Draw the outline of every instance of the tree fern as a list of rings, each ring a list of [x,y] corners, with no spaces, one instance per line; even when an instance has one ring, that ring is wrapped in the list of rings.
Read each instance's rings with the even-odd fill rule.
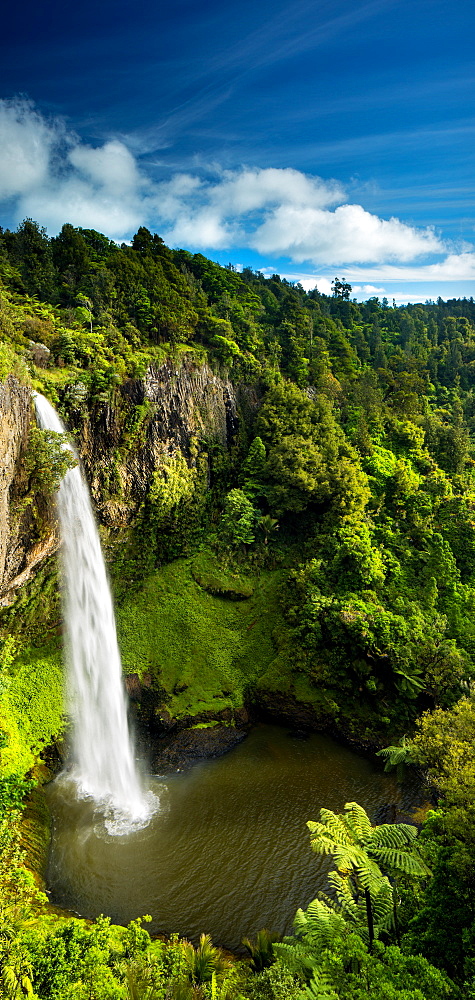
[[[396,924],[392,888],[382,867],[390,874],[403,873],[419,878],[430,874],[429,870],[415,852],[416,828],[407,824],[385,824],[373,827],[365,810],[356,802],[345,803],[344,814],[336,814],[326,809],[320,809],[320,822],[308,821],[311,846],[316,853],[326,855],[331,854],[338,870],[330,875],[330,881],[334,888],[338,888],[340,905],[346,908],[346,916],[355,922],[360,920],[363,904],[361,900],[363,895],[370,950],[379,926]],[[393,915],[389,918],[389,897],[391,893]]]
[[[318,966],[325,951],[332,948],[334,942],[342,936],[346,930],[345,920],[335,909],[319,899],[315,899],[309,905],[306,911],[299,909],[294,920],[295,938],[286,938],[283,942],[274,944],[274,952],[281,962],[290,972],[298,974],[304,979],[309,980],[313,972]]]
[[[384,748],[377,752],[377,756],[380,756],[385,759],[384,771],[388,772],[394,768],[396,768],[397,781],[401,782],[403,778],[406,767],[414,763],[413,749],[410,743],[408,743],[405,736],[402,736],[399,746],[391,746]]]
[[[404,873],[418,878],[430,876],[430,871],[421,859],[415,855],[398,849],[386,848],[386,849],[371,850],[378,859],[379,863],[388,870],[397,873]]]

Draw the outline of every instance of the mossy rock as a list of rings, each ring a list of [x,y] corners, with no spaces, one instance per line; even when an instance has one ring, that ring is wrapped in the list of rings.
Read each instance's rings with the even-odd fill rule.
[[[191,567],[191,572],[194,579],[203,590],[214,596],[236,601],[249,599],[254,594],[254,588],[248,578],[238,573],[226,570],[218,564],[215,557],[208,551],[202,551],[194,560]]]
[[[45,877],[51,838],[51,819],[43,786],[43,782],[50,779],[52,775],[45,766],[37,766],[36,775],[39,779],[39,783],[29,795],[21,820],[21,845],[25,853],[25,865],[32,873],[37,886],[41,891],[45,890]]]

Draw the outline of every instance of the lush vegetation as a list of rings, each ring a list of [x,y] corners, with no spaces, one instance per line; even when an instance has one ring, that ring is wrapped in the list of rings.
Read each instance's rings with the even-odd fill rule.
[[[114,443],[93,483],[118,604],[119,635],[126,671],[150,674],[153,690],[174,717],[231,715],[245,703],[309,705],[316,724],[387,749],[387,762],[418,768],[429,776],[437,803],[417,839],[404,825],[373,827],[355,804],[310,820],[313,849],[330,853],[336,865],[329,882],[333,894],[297,914],[294,937],[274,945],[267,934],[248,944],[251,964],[233,964],[205,937],[196,949],[185,942],[153,943],[138,922],[119,930],[102,919],[91,926],[44,915],[42,900],[21,863],[17,813],[43,749],[62,732],[61,659],[55,630],[59,617],[55,564],[47,563],[0,618],[0,773],[2,903],[0,909],[1,995],[67,998],[102,997],[319,998],[393,997],[397,1000],[475,996],[474,835],[475,711],[471,694],[475,661],[475,454],[475,304],[472,299],[397,307],[384,300],[351,301],[351,287],[336,278],[332,297],[245,269],[241,274],[183,250],[172,250],[142,227],[130,245],[119,247],[99,233],[66,225],[53,240],[30,219],[13,232],[0,232],[0,380],[12,377],[47,394],[79,436],[99,440],[104,426],[113,427]],[[139,497],[126,495],[126,464],[146,452],[156,417],[154,405],[132,391],[146,373],[172,361],[174,373],[197,371],[205,364],[234,387],[241,406],[224,448],[204,429],[152,469]],[[66,467],[60,440],[32,428],[25,457],[25,484],[13,516],[30,512],[29,531],[39,541],[48,525],[48,501]]]

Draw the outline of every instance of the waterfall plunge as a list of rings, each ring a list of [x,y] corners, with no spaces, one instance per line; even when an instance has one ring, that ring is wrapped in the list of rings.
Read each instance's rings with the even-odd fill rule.
[[[73,762],[69,773],[80,796],[92,798],[106,817],[106,826],[109,833],[123,833],[146,825],[154,807],[153,796],[143,791],[135,763],[133,748],[128,728],[126,705],[112,600],[98,533],[86,483],[79,465],[66,473],[56,497],[61,539],[62,593],[66,653],[69,670],[68,701],[72,724]],[[65,428],[54,409],[42,395],[34,394],[37,423],[43,429],[65,434]]]

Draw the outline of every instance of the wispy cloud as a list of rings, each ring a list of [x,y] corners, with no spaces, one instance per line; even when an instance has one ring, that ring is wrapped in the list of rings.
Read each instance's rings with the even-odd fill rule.
[[[337,3],[321,2],[314,0],[299,0],[291,5],[286,5],[279,11],[275,11],[267,21],[233,46],[222,50],[216,58],[209,63],[209,69],[227,68],[248,72],[298,56],[308,51],[314,51],[348,32],[352,32],[363,23],[381,15],[395,5],[396,0],[369,0],[369,2],[340,5],[340,11]]]
[[[306,146],[306,153],[317,162],[323,163],[337,159],[350,159],[364,153],[367,158],[376,153],[380,156],[394,157],[394,151],[403,149],[407,151],[414,150],[419,153],[426,149],[432,151],[443,146],[452,146],[460,142],[465,146],[475,135],[475,123],[473,118],[440,123],[434,127],[417,127],[400,130],[391,130],[374,133],[366,133],[329,142],[319,141]]]
[[[310,52],[315,52],[373,19],[383,15],[396,4],[397,0],[374,0],[352,4],[349,10],[347,3],[337,3],[326,0],[298,0],[294,4],[275,8],[270,16],[257,27],[228,45],[221,43],[205,62],[190,57],[178,75],[187,96],[170,101],[170,109],[157,125],[130,132],[128,138],[137,149],[152,151],[166,148],[172,144],[174,137],[197,123],[209,121],[209,116],[228,103],[231,118],[236,109],[232,105],[239,97],[243,87],[252,79],[255,86],[263,71],[275,70],[284,63]],[[220,22],[210,25],[210,35],[220,36]],[[292,116],[299,117],[301,108],[292,108]],[[156,69],[162,76],[162,65]],[[226,131],[230,126],[226,120]]]

